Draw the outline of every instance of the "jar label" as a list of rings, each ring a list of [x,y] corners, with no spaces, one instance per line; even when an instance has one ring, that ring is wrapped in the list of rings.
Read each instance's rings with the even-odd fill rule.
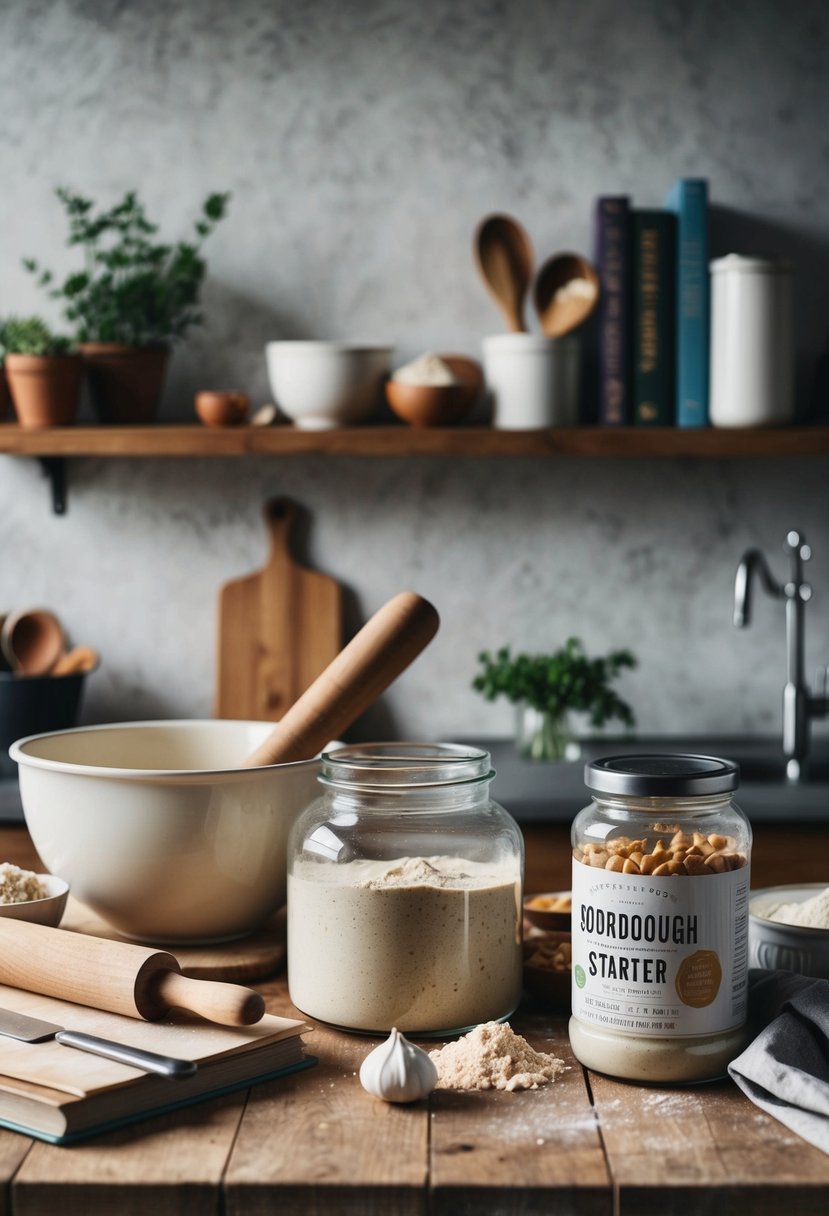
[[[746,1018],[749,867],[703,877],[627,875],[594,868],[574,859],[572,881],[572,1012],[580,1021],[623,1033],[655,1037],[678,1037],[716,1033],[739,1027]]]

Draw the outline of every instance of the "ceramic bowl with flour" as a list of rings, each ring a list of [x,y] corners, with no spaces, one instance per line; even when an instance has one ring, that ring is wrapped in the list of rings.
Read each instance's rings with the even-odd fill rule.
[[[829,978],[829,884],[798,884],[763,889],[753,893],[749,906],[749,962],[751,967],[790,970],[809,976]]]

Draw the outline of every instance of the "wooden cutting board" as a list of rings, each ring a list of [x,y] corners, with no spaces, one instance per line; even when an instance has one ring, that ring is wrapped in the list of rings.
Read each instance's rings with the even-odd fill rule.
[[[171,945],[159,948],[169,949],[179,963],[183,974],[192,978],[219,980],[243,983],[263,978],[278,971],[284,963],[286,955],[286,917],[284,907],[248,937],[234,941],[210,945]],[[70,895],[60,927],[66,930],[119,941],[128,941],[89,908]]]
[[[298,505],[286,498],[276,498],[265,504],[264,519],[270,538],[270,552],[266,565],[259,571],[225,584],[220,590],[218,621],[218,653],[215,716],[219,718],[277,721],[342,649],[342,589],[334,578],[301,566],[291,555],[291,538],[298,515]]]

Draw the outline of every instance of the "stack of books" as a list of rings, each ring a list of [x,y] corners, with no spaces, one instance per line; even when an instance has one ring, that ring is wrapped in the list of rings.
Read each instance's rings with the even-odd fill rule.
[[[0,1127],[56,1144],[67,1145],[95,1134],[244,1088],[313,1065],[317,1060],[305,1054],[300,1032],[311,1029],[302,1022],[267,1014],[252,1027],[223,1027],[176,1011],[160,1022],[143,1021],[0,985],[0,1007],[7,1012],[22,1014],[166,1056],[195,1061],[197,1071],[182,1079],[171,1079],[49,1040],[26,1043],[0,1034]]]
[[[704,179],[682,178],[673,185],[662,209],[634,209],[628,196],[604,196],[596,199],[594,259],[601,286],[598,325],[599,424],[611,426],[627,425],[696,427],[708,425],[709,344],[708,185]]]

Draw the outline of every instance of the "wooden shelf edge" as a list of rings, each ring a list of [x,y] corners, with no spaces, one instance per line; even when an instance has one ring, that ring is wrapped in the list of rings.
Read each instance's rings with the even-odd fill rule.
[[[740,458],[829,456],[829,426],[780,428],[775,430],[577,427],[526,431],[504,431],[486,427],[417,429],[400,426],[360,426],[324,431],[305,431],[291,426],[208,428],[195,424],[160,424],[143,427],[116,427],[82,426],[25,431],[13,423],[0,423],[0,454],[41,457],[122,457],[126,458],[309,455],[388,457],[425,455],[486,457],[524,456]]]

